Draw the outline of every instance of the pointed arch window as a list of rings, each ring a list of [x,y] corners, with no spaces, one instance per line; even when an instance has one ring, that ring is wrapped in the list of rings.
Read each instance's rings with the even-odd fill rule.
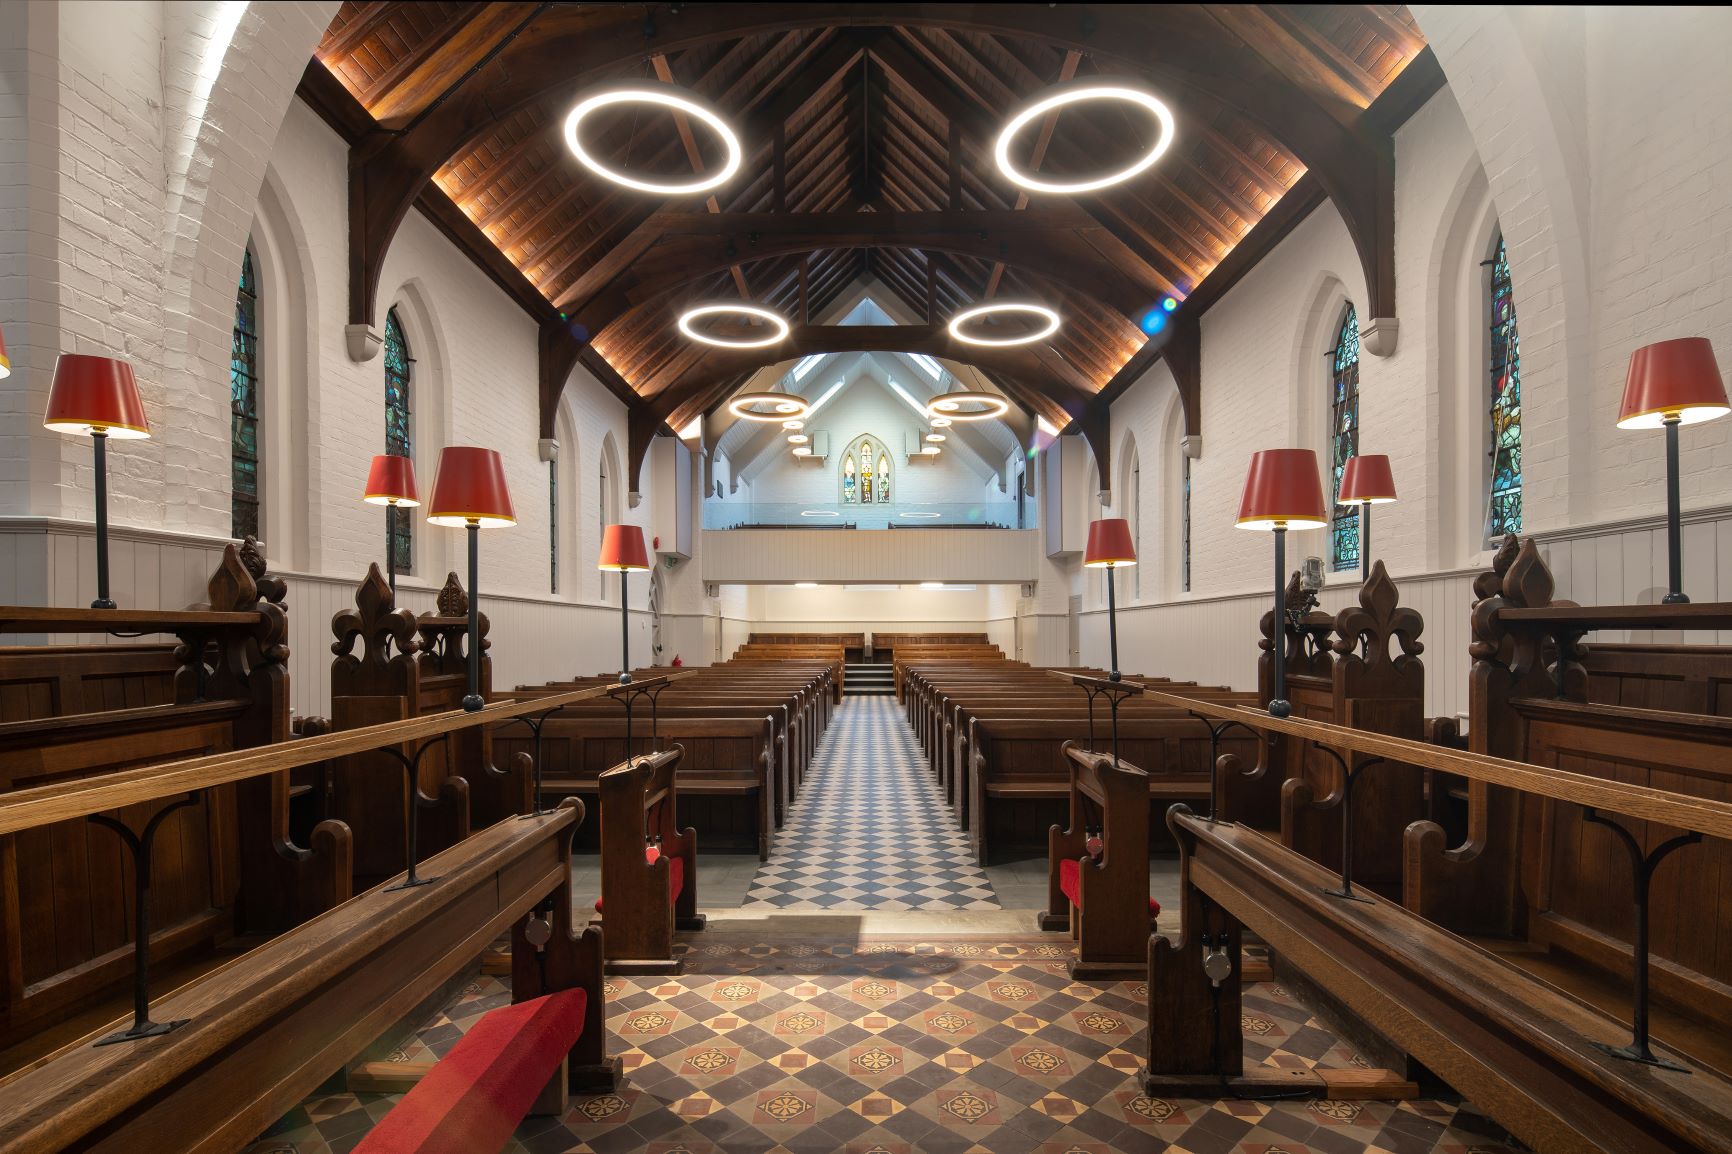
[[[870,434],[855,438],[843,455],[839,478],[842,504],[861,504],[882,504],[892,501],[892,462],[888,451],[881,440]]]
[[[1359,439],[1359,386],[1360,334],[1355,310],[1350,302],[1346,307],[1331,356],[1330,426],[1331,493],[1338,495],[1345,463],[1357,454]],[[1359,565],[1359,534],[1356,507],[1337,504],[1333,508],[1331,530],[1331,563],[1334,570],[1351,569]]]
[[[385,452],[413,458],[411,408],[414,361],[397,310],[394,306],[386,313],[384,349],[386,438]],[[413,545],[413,518],[400,512],[391,519],[390,543],[397,571],[404,574],[412,571]]]
[[[258,374],[258,290],[251,248],[245,251],[236,297],[231,349],[231,535],[238,539],[260,536],[259,504],[260,500]]]
[[[1520,533],[1522,521],[1521,395],[1519,342],[1511,279],[1504,239],[1499,232],[1489,280],[1491,351],[1489,370],[1489,474],[1485,536],[1493,543],[1508,533]]]
[[[1192,466],[1190,454],[1181,450],[1181,590],[1189,593],[1192,586],[1191,547],[1192,521],[1191,517],[1192,499]]]
[[[558,594],[559,570],[559,530],[558,507],[558,462],[556,458],[549,461],[549,523],[550,545],[550,593]]]

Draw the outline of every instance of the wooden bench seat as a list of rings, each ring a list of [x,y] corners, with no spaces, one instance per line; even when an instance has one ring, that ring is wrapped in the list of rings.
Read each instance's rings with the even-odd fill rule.
[[[64,1150],[217,1154],[242,1148],[461,972],[503,932],[513,933],[513,996],[521,1000],[572,987],[585,990],[584,1024],[570,1071],[573,1088],[612,1088],[619,1068],[606,1059],[599,931],[572,931],[569,840],[584,811],[576,801],[541,816],[498,824],[421,863],[421,875],[435,882],[411,888],[374,888],[154,1002],[156,1020],[187,1019],[187,1024],[161,1037],[129,1045],[93,1046],[109,1026],[0,1082],[0,1149],[27,1154]],[[522,935],[528,914],[550,902],[553,934],[540,953]]]
[[[1181,814],[1173,818],[1183,851],[1186,880],[1185,933],[1177,947],[1157,938],[1150,949],[1151,1074],[1145,1081],[1149,1094],[1219,1093],[1219,1070],[1205,1070],[1211,1046],[1229,1048],[1236,1061],[1240,1045],[1236,987],[1219,1001],[1222,1030],[1212,1039],[1197,1014],[1180,1011],[1181,993],[1194,1008],[1216,1004],[1202,970],[1201,934],[1209,924],[1190,896],[1192,886],[1408,1052],[1537,1150],[1548,1152],[1616,1151],[1625,1154],[1725,1154],[1732,1131],[1732,1082],[1683,1054],[1656,1046],[1657,1054],[1684,1068],[1676,1072],[1616,1058],[1601,1047],[1625,1045],[1629,1027],[1388,900],[1343,901],[1322,892],[1337,881],[1332,872],[1250,828]]]

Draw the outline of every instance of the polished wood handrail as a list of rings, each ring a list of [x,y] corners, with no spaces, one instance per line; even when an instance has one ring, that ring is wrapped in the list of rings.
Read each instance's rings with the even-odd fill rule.
[[[450,711],[283,742],[243,752],[227,752],[147,766],[90,779],[58,783],[0,795],[0,835],[113,810],[120,807],[279,772],[331,759],[557,709],[567,704],[604,696],[617,687],[611,683],[547,697],[496,702],[476,712]]]
[[[1150,689],[1146,697],[1208,717],[1237,722],[1257,731],[1280,733],[1311,740],[1339,750],[1379,757],[1546,797],[1721,837],[1732,838],[1732,803],[1670,792],[1477,753],[1458,751],[1418,741],[1295,718],[1274,718],[1264,711],[1223,705]]]
[[[28,607],[0,606],[0,633],[40,632],[45,633],[174,633],[187,627],[248,627],[258,623],[261,613],[251,611],[167,610],[104,610],[55,607]]]
[[[1643,604],[1619,606],[1585,606],[1558,604],[1536,607],[1503,606],[1496,610],[1496,619],[1502,623],[1570,630],[1629,629],[1637,630],[1660,629],[1705,630],[1732,629],[1732,603],[1679,603],[1675,604]]]

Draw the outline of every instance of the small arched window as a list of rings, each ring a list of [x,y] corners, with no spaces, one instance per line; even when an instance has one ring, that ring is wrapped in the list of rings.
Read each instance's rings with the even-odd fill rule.
[[[1488,542],[1495,542],[1508,533],[1520,533],[1522,524],[1521,393],[1519,342],[1510,273],[1504,239],[1499,233],[1489,279],[1490,324],[1489,401],[1489,472],[1485,534]]]
[[[237,290],[231,349],[231,535],[237,539],[260,536],[260,487],[258,379],[258,293],[251,248],[246,249]]]
[[[386,437],[384,450],[388,453],[413,458],[411,394],[414,361],[395,307],[387,311],[384,347]],[[413,517],[399,512],[391,518],[390,543],[396,569],[399,574],[412,572],[413,548]]]
[[[1330,357],[1331,377],[1330,420],[1331,496],[1338,495],[1345,463],[1358,453],[1359,442],[1359,383],[1360,337],[1355,309],[1348,303]],[[1333,570],[1351,569],[1359,565],[1359,522],[1356,507],[1334,504],[1331,525],[1331,559]]]
[[[1190,593],[1192,584],[1191,561],[1191,548],[1192,468],[1190,455],[1181,448],[1181,482],[1180,486],[1181,516],[1181,590]]]

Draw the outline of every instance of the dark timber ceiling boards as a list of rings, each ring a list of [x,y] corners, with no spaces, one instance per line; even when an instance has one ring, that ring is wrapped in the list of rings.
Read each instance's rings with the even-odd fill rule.
[[[1297,214],[1275,210],[1284,197],[1334,200],[1355,241],[1369,289],[1368,316],[1394,316],[1392,126],[1371,108],[1417,55],[1437,70],[1404,6],[795,4],[599,5],[346,2],[316,55],[367,116],[339,113],[352,143],[350,321],[376,324],[378,277],[391,236],[417,202],[458,240],[497,249],[478,258],[542,321],[542,435],[549,435],[563,380],[579,359],[633,402],[633,472],[654,431],[716,408],[757,367],[788,357],[891,340],[812,325],[859,278],[871,276],[928,322],[892,343],[974,364],[1023,407],[1062,426],[1077,421],[1103,460],[1104,403],[1161,353],[1139,326],[1164,295],[1188,301],[1158,341],[1194,339],[1197,315],[1235,248],[1266,249],[1265,217],[1284,230]],[[1102,194],[1028,199],[998,173],[990,152],[1000,124],[1025,99],[1061,80],[1102,75],[1138,79],[1168,100],[1177,120],[1176,144],[1151,173]],[[713,195],[666,200],[613,186],[580,166],[564,146],[562,123],[577,94],[607,81],[663,79],[698,92],[731,119],[747,150],[743,172]],[[1096,171],[1146,142],[1150,126],[1108,111],[1072,111],[1018,143],[1049,172]],[[773,355],[721,353],[683,338],[673,321],[686,303],[744,297],[782,312],[795,332]],[[1066,323],[1051,342],[991,354],[950,341],[942,326],[959,307],[991,297],[1038,299],[1059,309]],[[618,162],[675,177],[715,161],[707,135],[649,115],[598,123],[597,136]],[[1193,349],[1171,357],[1196,432]],[[321,112],[344,100],[325,80]],[[467,221],[430,202],[442,192]]]

